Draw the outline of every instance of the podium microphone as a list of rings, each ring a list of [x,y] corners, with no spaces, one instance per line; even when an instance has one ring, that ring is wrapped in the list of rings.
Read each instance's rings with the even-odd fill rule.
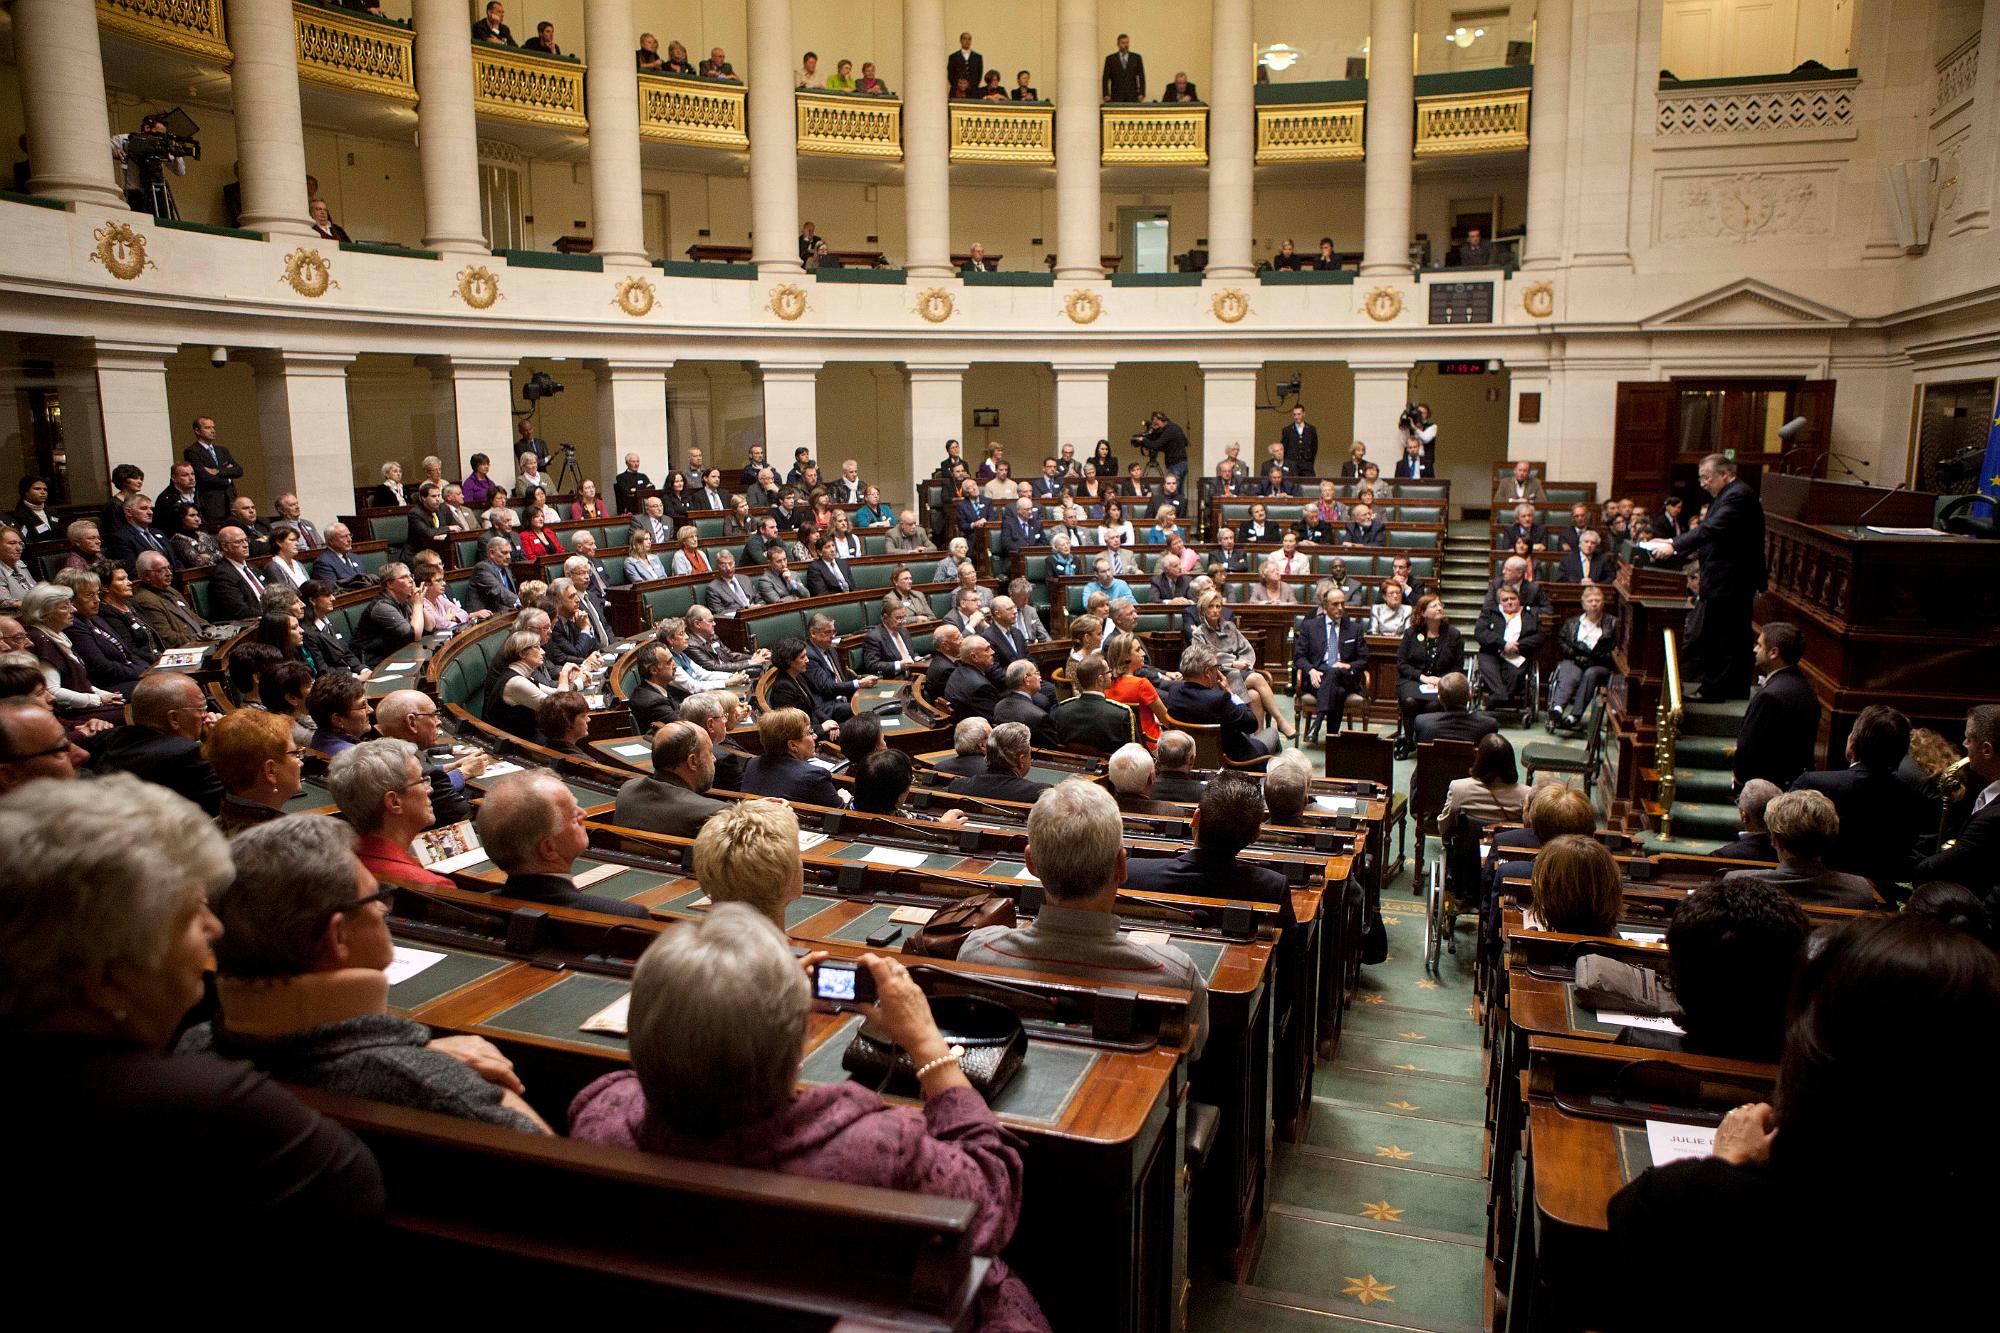
[[[1903,491],[1908,485],[1907,481],[1899,481],[1896,485],[1887,490],[1873,503],[1856,518],[1854,526],[1859,527],[1863,525],[1868,518],[1890,498],[1897,493]]]

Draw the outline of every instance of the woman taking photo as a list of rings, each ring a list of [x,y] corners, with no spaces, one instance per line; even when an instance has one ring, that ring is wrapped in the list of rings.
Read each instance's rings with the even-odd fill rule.
[[[1398,758],[1414,753],[1414,719],[1421,714],[1440,708],[1438,692],[1443,677],[1464,670],[1464,646],[1462,633],[1449,623],[1440,597],[1427,593],[1418,598],[1397,654],[1398,683],[1397,694],[1403,725],[1397,745]]]
[[[1614,669],[1616,625],[1605,609],[1606,596],[1602,586],[1587,583],[1582,590],[1582,612],[1565,623],[1559,633],[1559,643],[1563,656],[1557,666],[1551,688],[1548,731],[1580,727],[1580,715],[1601,688],[1607,684]]]
[[[1156,744],[1163,727],[1171,723],[1156,687],[1137,673],[1146,665],[1146,649],[1135,633],[1119,634],[1112,642],[1106,657],[1111,676],[1105,692],[1107,698],[1130,706],[1140,721],[1145,743],[1149,749]]]
[[[1248,704],[1257,721],[1257,730],[1261,732],[1269,721],[1276,721],[1281,735],[1289,738],[1297,735],[1294,725],[1278,708],[1273,691],[1265,675],[1256,669],[1257,653],[1233,619],[1225,618],[1224,600],[1220,592],[1211,590],[1201,594],[1196,603],[1198,619],[1189,640],[1191,645],[1205,646],[1213,651],[1223,671],[1229,693],[1235,698]]]

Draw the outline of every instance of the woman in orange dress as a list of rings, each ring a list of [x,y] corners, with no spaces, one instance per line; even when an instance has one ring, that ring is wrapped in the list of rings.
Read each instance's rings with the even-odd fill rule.
[[[1155,686],[1137,673],[1146,663],[1145,647],[1135,634],[1126,633],[1112,640],[1106,657],[1112,679],[1105,689],[1106,698],[1130,705],[1140,721],[1145,744],[1150,748],[1156,744],[1168,716]]]

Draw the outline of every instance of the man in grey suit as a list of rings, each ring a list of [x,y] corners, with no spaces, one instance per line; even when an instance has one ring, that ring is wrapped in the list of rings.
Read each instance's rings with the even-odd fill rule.
[[[753,589],[758,600],[766,604],[774,604],[807,598],[810,594],[805,584],[788,571],[788,559],[782,546],[772,544],[766,552],[767,572],[755,581]]]
[[[681,720],[665,724],[655,735],[653,746],[653,774],[632,778],[619,790],[614,819],[620,825],[677,837],[693,838],[710,816],[727,808],[726,803],[704,795],[713,783],[717,766],[708,730]]]
[[[1838,839],[1839,819],[1832,801],[1820,791],[1789,791],[1773,799],[1765,810],[1765,825],[1779,859],[1776,868],[1733,870],[1723,877],[1723,883],[1753,881],[1781,889],[1804,905],[1866,910],[1881,905],[1872,885],[1865,877],[1829,870],[1823,860]]]
[[[467,599],[468,609],[489,611],[498,614],[517,609],[522,604],[510,568],[513,547],[505,537],[495,537],[488,540],[485,547],[485,558],[473,569]]]
[[[1005,689],[993,710],[996,723],[1015,722],[1028,728],[1033,746],[1045,747],[1055,743],[1055,731],[1048,712],[1040,706],[1036,697],[1042,686],[1040,671],[1031,659],[1019,658],[1008,665],[1004,673]]]
[[[734,554],[725,550],[716,554],[716,577],[703,589],[702,602],[715,616],[732,615],[755,604],[758,598],[754,590],[735,573],[736,563]]]

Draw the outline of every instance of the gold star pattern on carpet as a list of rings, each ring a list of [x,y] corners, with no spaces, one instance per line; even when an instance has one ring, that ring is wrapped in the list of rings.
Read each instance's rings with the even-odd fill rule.
[[[1375,1151],[1377,1156],[1398,1161],[1408,1160],[1414,1157],[1414,1152],[1403,1150],[1394,1144],[1386,1146],[1378,1146]]]
[[[1368,993],[1362,995],[1361,998],[1364,1003],[1379,1005],[1386,1003],[1386,998],[1380,994]]]
[[[1404,1099],[1393,1102],[1386,1103],[1390,1108],[1405,1111],[1416,1111],[1421,1109],[1421,1107],[1411,1103],[1407,1099]]]
[[[1383,924],[1387,926],[1398,926],[1403,923],[1400,917],[1394,917],[1384,916],[1382,919]]]
[[[1390,1222],[1400,1222],[1405,1209],[1393,1206],[1387,1200],[1378,1202],[1366,1203],[1361,1207],[1361,1215],[1371,1220]]]
[[[1425,1035],[1415,1031],[1407,1031],[1396,1034],[1399,1038],[1407,1040],[1418,1041],[1425,1040]]]
[[[1393,1066],[1395,1068],[1402,1071],[1413,1072],[1425,1072],[1420,1065],[1413,1063],[1406,1063]]]
[[[1417,981],[1416,988],[1426,990],[1434,990],[1438,988],[1438,983],[1433,980],[1425,979]]]
[[[1395,1285],[1382,1283],[1370,1274],[1362,1278],[1344,1277],[1346,1285],[1341,1295],[1357,1300],[1365,1306],[1379,1301],[1385,1303],[1395,1303],[1387,1293],[1396,1289]]]

